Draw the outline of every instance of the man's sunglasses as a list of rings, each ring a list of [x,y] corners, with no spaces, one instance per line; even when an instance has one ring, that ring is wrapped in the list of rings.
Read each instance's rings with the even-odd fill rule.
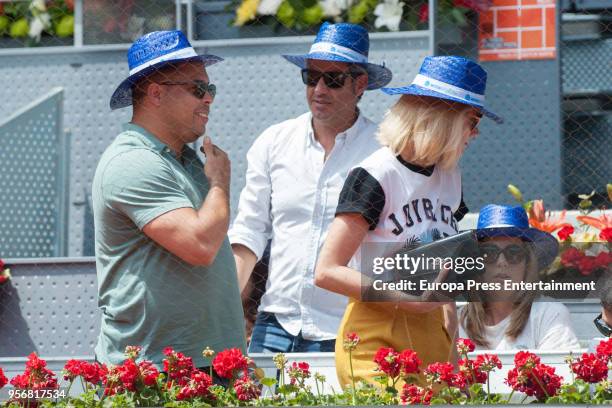
[[[190,82],[179,82],[181,81],[173,82],[160,82],[161,85],[192,85],[191,92],[197,99],[202,99],[208,92],[213,99],[216,94],[216,85],[200,80],[194,80]]]
[[[302,69],[301,72],[303,83],[309,87],[313,87],[317,85],[322,77],[326,86],[331,89],[338,89],[343,87],[347,78],[351,77],[354,78],[362,75],[362,73],[356,72],[324,72],[307,69]]]
[[[493,244],[480,244],[479,247],[481,256],[484,258],[484,264],[494,264],[498,259],[500,254],[503,253],[504,257],[509,264],[518,264],[524,261],[527,257],[527,252],[524,247],[517,245],[510,245],[502,249]]]

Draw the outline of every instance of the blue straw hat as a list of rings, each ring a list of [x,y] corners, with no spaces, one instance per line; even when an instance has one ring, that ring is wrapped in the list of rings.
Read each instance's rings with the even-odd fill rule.
[[[523,207],[519,206],[509,206],[490,204],[482,208],[479,214],[476,233],[479,240],[491,237],[516,237],[528,242],[532,243],[538,259],[540,268],[546,267],[554,260],[558,253],[559,245],[558,241],[550,234],[535,228],[530,227],[527,214]]]
[[[367,31],[363,26],[347,23],[330,24],[326,22],[322,25],[308,54],[302,55],[282,55],[285,59],[303,69],[307,67],[307,60],[311,59],[320,60],[360,64],[365,68],[368,74],[368,85],[367,90],[378,89],[388,84],[392,78],[392,74],[390,70],[383,65],[376,65],[368,62],[369,42],[369,36]]]
[[[195,61],[200,61],[206,66],[222,61],[222,58],[212,55],[198,55],[182,32],[178,30],[172,31],[158,31],[149,33],[136,40],[128,51],[129,76],[115,90],[110,101],[110,106],[112,110],[132,105],[132,86],[140,80],[168,63]]]
[[[487,73],[480,65],[466,58],[455,56],[431,56],[425,58],[421,66],[419,73],[409,86],[394,88],[383,88],[382,91],[390,95],[403,94],[434,97],[444,99],[469,105],[479,109],[485,115],[500,123],[504,122],[502,118],[496,114],[484,108]]]

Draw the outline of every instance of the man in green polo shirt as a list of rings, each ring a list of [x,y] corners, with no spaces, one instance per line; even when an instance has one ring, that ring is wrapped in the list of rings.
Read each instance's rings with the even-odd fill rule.
[[[95,229],[95,244],[100,307],[102,311],[101,331],[95,351],[97,360],[117,365],[123,361],[126,345],[142,346],[141,357],[161,366],[164,348],[168,346],[191,357],[198,368],[211,364],[201,354],[207,345],[216,351],[236,347],[245,350],[243,316],[233,255],[228,242],[230,162],[226,154],[206,137],[202,149],[207,157],[205,166],[187,144],[195,142],[204,132],[216,88],[209,81],[205,67],[222,60],[212,55],[197,55],[180,30],[149,33],[136,41],[128,52],[130,76],[120,84],[111,99],[111,109],[133,105],[133,118],[104,153],[97,167],[92,188]]]

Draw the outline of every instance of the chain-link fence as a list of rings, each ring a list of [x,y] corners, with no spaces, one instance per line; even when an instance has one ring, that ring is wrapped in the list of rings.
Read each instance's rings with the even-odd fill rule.
[[[612,181],[612,1],[416,0],[124,0],[112,2],[98,0],[0,1],[0,72],[4,80],[0,108],[9,119],[0,122],[2,201],[0,205],[0,254],[12,272],[0,274],[0,335],[7,347],[0,347],[0,364],[33,352],[63,361],[74,355],[117,365],[126,345],[143,345],[142,355],[161,366],[165,345],[192,356],[198,368],[212,365],[201,349],[249,348],[249,352],[334,351],[335,338],[358,330],[365,348],[381,346],[416,349],[427,362],[452,359],[443,331],[473,337],[481,348],[537,348],[543,344],[528,336],[537,314],[545,327],[562,320],[566,325],[550,336],[568,340],[549,347],[559,352],[576,345],[584,347],[598,333],[592,321],[609,300]],[[593,285],[576,301],[567,286],[515,299],[516,289],[447,296],[445,308],[424,306],[436,290],[396,288],[370,298],[378,273],[366,275],[367,266],[405,252],[412,259],[427,257],[433,244],[436,259],[451,258],[449,266],[415,267],[427,282],[467,282],[455,259],[470,257],[495,259],[482,264],[489,274],[504,260],[506,270],[485,279],[470,267],[475,281],[525,281],[532,260],[539,282]],[[472,253],[457,252],[456,243],[436,247],[434,241],[454,239],[471,241]],[[344,348],[335,347],[339,384],[346,384]],[[455,235],[477,228],[511,228],[492,235]],[[176,29],[183,33],[149,37],[128,51],[131,44],[149,32]],[[404,280],[396,263],[385,269],[386,282]],[[515,205],[522,209],[498,207],[478,213],[486,204]],[[486,329],[495,326],[501,337],[487,340]],[[463,303],[458,315],[448,304],[449,298]],[[495,315],[491,303],[512,305]],[[167,59],[191,58],[190,64],[167,63]],[[217,147],[202,144],[204,131]],[[426,58],[433,55],[466,57],[445,59]],[[360,28],[327,24],[354,23]]]

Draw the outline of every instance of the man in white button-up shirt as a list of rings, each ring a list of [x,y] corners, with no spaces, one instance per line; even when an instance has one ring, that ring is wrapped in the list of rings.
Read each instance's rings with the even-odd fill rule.
[[[309,53],[305,55],[283,55],[286,59],[301,68],[310,112],[270,127],[256,140],[247,155],[248,163],[245,186],[240,197],[238,213],[229,234],[236,261],[240,288],[244,289],[256,263],[261,257],[270,238],[271,242],[268,280],[251,338],[249,352],[290,352],[333,351],[336,333],[347,302],[345,297],[314,286],[314,270],[319,252],[334,216],[340,191],[350,169],[380,147],[375,138],[376,125],[361,114],[356,105],[365,91],[384,87],[391,79],[391,72],[386,67],[368,63],[369,37],[364,27],[345,23],[331,25],[326,23],[321,28]]]

